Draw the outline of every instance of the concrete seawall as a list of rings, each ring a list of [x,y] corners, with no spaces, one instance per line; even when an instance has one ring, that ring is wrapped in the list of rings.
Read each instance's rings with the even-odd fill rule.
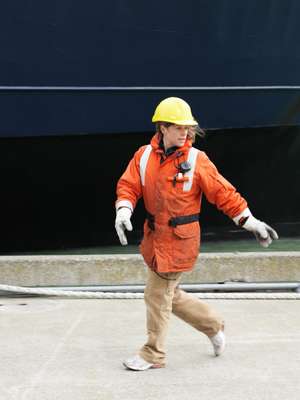
[[[145,282],[146,274],[146,268],[141,256],[137,254],[118,255],[68,255],[34,256],[1,256],[0,261],[0,284],[23,286],[111,285],[128,284],[141,284]],[[274,282],[291,281],[300,281],[300,252],[272,252],[246,253],[202,253],[197,262],[193,271],[185,274],[182,283],[211,283],[229,281],[262,282],[270,281]]]

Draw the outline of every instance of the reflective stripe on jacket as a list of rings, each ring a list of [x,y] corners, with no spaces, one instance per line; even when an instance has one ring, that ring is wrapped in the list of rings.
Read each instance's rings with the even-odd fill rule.
[[[190,139],[186,141],[185,145],[166,158],[163,151],[159,146],[160,135],[156,134],[151,141],[151,147],[147,145],[140,148],[129,163],[126,170],[119,180],[117,187],[117,206],[120,201],[129,201],[134,209],[139,198],[143,197],[146,210],[154,217],[155,230],[151,230],[146,219],[144,226],[144,236],[140,248],[145,261],[149,267],[160,272],[185,271],[192,269],[198,256],[200,245],[200,226],[198,220],[174,227],[169,225],[170,218],[182,216],[187,216],[200,213],[202,196],[203,192],[209,201],[231,218],[237,216],[247,207],[247,203],[230,183],[220,175],[215,166],[203,152],[193,148]],[[174,182],[174,178],[178,172],[177,166],[188,159],[192,169]]]

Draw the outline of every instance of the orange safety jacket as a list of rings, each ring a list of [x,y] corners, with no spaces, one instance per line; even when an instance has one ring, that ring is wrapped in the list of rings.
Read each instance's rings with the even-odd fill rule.
[[[146,263],[150,268],[160,272],[186,271],[192,269],[199,253],[200,245],[200,231],[199,216],[201,205],[202,193],[208,200],[232,219],[247,208],[247,203],[230,183],[221,175],[205,153],[193,147],[191,142],[188,138],[184,146],[178,149],[167,158],[159,145],[161,136],[158,132],[152,139],[150,145],[142,146],[135,154],[117,184],[117,195],[116,208],[124,205],[134,209],[139,198],[143,197],[147,214],[147,218],[144,224],[144,236],[140,247],[141,253]],[[178,175],[178,164],[188,161],[191,168],[188,172]]]

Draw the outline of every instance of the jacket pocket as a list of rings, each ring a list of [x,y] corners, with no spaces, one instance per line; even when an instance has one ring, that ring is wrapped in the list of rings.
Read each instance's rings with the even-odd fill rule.
[[[199,223],[196,221],[189,224],[179,225],[173,229],[174,236],[173,237],[173,257],[174,267],[179,270],[191,269],[193,266],[197,258],[199,253],[200,241],[200,228]]]
[[[191,238],[195,236],[200,234],[199,224],[196,220],[195,222],[189,223],[190,224],[179,225],[174,228],[174,234],[181,239],[186,239]]]

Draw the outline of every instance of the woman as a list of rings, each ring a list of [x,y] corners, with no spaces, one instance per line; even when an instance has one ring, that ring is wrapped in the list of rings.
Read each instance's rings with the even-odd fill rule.
[[[149,145],[143,146],[137,151],[119,180],[117,187],[116,216],[115,226],[122,246],[127,244],[125,230],[132,230],[130,218],[139,198],[143,197],[147,214],[144,226],[144,236],[140,247],[141,253],[148,267],[148,276],[145,291],[145,300],[147,311],[147,323],[148,339],[137,355],[123,362],[128,369],[141,370],[164,367],[166,355],[165,342],[171,312],[201,332],[207,335],[211,342],[216,356],[220,355],[225,347],[224,323],[221,317],[207,304],[177,288],[183,272],[192,269],[199,253],[200,241],[199,215],[201,207],[202,193],[213,204],[222,211],[238,225],[253,233],[262,246],[267,247],[274,239],[278,239],[277,233],[270,227],[252,216],[246,201],[226,179],[220,175],[213,163],[209,160],[205,153],[192,147],[196,134],[203,134],[192,114],[190,107],[183,99],[172,97],[164,100],[157,106],[152,120],[156,125],[156,132]]]

